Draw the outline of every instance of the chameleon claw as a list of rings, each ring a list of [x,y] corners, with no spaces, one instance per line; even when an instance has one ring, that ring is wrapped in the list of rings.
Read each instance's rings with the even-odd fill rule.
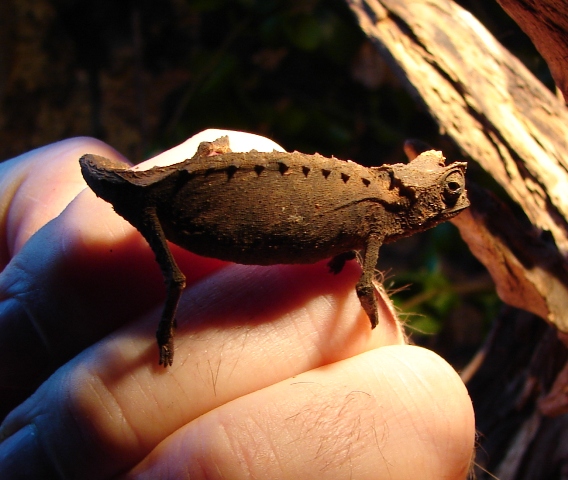
[[[361,304],[363,308],[367,314],[371,323],[371,329],[374,329],[378,325],[379,321],[378,307],[375,292],[374,286],[372,284],[362,283],[358,283],[356,287],[356,292],[359,298]]]
[[[165,367],[171,366],[173,362],[174,351],[173,350],[173,339],[171,339],[167,344],[159,346],[159,364]]]
[[[159,365],[163,365],[165,367],[171,366],[173,362],[174,352],[174,347],[173,334],[174,332],[168,329],[165,333],[162,329],[162,325],[161,323],[156,335],[159,351]]]

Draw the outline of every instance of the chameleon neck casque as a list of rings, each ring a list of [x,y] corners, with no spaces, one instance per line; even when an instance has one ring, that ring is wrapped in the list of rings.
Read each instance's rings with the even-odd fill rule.
[[[379,320],[373,281],[379,250],[382,244],[428,229],[453,217],[469,205],[465,187],[465,163],[457,162],[445,167],[442,153],[432,150],[422,153],[409,163],[367,168],[354,162],[295,152],[230,152],[228,137],[201,143],[194,157],[177,164],[145,170],[130,170],[122,164],[97,155],[85,154],[79,161],[86,182],[97,195],[113,205],[115,211],[140,231],[154,252],[167,283],[167,297],[157,333],[161,365],[172,365],[176,308],[186,281],[168,247],[167,240],[197,254],[243,264],[265,265],[314,263],[329,257],[332,272],[339,273],[347,259],[353,258],[353,252],[360,251],[363,259],[363,272],[356,286],[357,293],[374,329]]]

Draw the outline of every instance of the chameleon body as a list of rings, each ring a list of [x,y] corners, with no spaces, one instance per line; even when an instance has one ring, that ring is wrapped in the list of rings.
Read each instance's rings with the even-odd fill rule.
[[[166,240],[200,255],[246,264],[262,265],[312,263],[331,257],[330,269],[337,274],[355,250],[362,252],[363,273],[355,289],[374,329],[379,320],[373,281],[380,245],[425,230],[451,218],[469,205],[465,188],[465,163],[459,162],[446,166],[441,152],[429,151],[422,153],[409,163],[367,168],[354,162],[295,152],[256,152],[236,153],[230,151],[228,137],[223,137],[213,142],[203,142],[194,157],[174,165],[141,171],[126,169],[124,165],[89,153],[79,160],[85,181],[98,196],[111,203],[116,211],[140,231],[153,250],[168,285],[168,294],[157,334],[161,365],[172,365],[176,309],[181,292],[185,285],[185,278],[173,259]]]

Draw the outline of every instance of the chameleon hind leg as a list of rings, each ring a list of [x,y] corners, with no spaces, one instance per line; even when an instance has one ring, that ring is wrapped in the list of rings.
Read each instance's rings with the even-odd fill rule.
[[[165,367],[172,365],[174,353],[174,337],[176,326],[176,312],[181,294],[186,284],[186,279],[176,263],[167,243],[161,224],[154,208],[150,207],[144,211],[141,225],[139,229],[152,249],[161,268],[167,288],[167,296],[156,334],[159,351],[159,364]]]

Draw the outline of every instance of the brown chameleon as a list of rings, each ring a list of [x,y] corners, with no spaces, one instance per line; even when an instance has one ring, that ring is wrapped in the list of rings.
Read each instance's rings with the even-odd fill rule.
[[[176,308],[186,281],[168,247],[167,240],[197,254],[243,264],[264,265],[313,263],[332,256],[329,266],[332,272],[339,273],[348,259],[353,258],[355,251],[362,251],[363,272],[356,286],[358,297],[374,328],[379,320],[373,281],[380,245],[432,227],[451,218],[469,205],[465,187],[465,163],[457,162],[445,167],[442,153],[432,150],[422,153],[409,163],[367,168],[354,162],[297,153],[230,152],[228,136],[212,142],[202,142],[192,158],[174,165],[141,171],[130,170],[121,163],[87,153],[80,160],[83,177],[96,195],[112,204],[116,212],[138,229],[150,245],[162,270],[167,286],[167,297],[157,332],[160,362],[165,366],[172,364]]]

